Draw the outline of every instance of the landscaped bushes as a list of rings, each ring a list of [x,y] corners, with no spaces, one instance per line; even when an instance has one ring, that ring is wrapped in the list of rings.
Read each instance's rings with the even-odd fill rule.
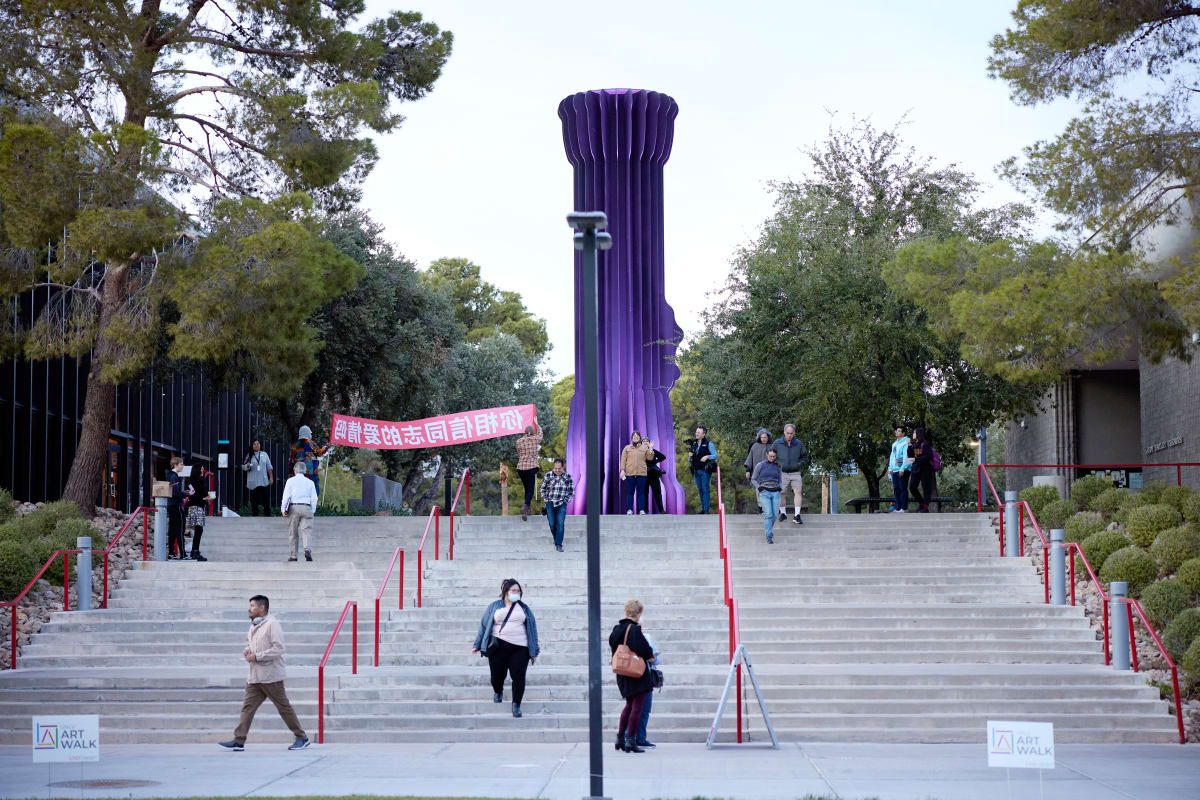
[[[1041,524],[1044,509],[1047,504],[1060,499],[1056,488],[1052,486],[1035,486],[1024,489],[1019,492],[1019,499],[1027,503],[1031,511]]]
[[[1132,494],[1125,489],[1109,488],[1097,495],[1090,504],[1090,509],[1097,512],[1110,519],[1121,508],[1128,503]]]
[[[1180,664],[1188,675],[1192,682],[1200,682],[1200,636],[1193,641],[1180,660]]]
[[[1152,481],[1144,485],[1140,493],[1146,504],[1155,504],[1159,503],[1163,491],[1168,488],[1168,484],[1163,481]]]
[[[13,599],[29,581],[44,562],[38,559],[36,550],[32,543],[13,539],[0,541],[0,601]]]
[[[1085,511],[1073,515],[1065,524],[1065,542],[1080,542],[1092,535],[1105,530],[1107,525],[1101,514],[1093,511]]]
[[[1070,489],[1070,499],[1075,506],[1076,510],[1084,510],[1089,509],[1094,499],[1103,492],[1112,488],[1112,481],[1094,472],[1073,482]]]
[[[1161,628],[1189,607],[1190,593],[1177,579],[1164,579],[1156,582],[1146,588],[1140,599],[1140,603],[1150,622],[1157,627]]]
[[[1137,546],[1144,548],[1150,547],[1158,534],[1179,524],[1182,518],[1178,511],[1168,504],[1152,504],[1134,508],[1129,512],[1125,521],[1125,529]]]
[[[1191,497],[1194,493],[1190,488],[1181,486],[1169,486],[1161,492],[1158,502],[1164,504],[1170,505],[1182,514],[1185,504]]]
[[[1200,493],[1194,492],[1184,500],[1181,511],[1185,520],[1196,524],[1200,524]]]
[[[1177,578],[1188,590],[1194,594],[1200,594],[1200,558],[1193,558],[1184,562],[1178,569],[1176,573]]]
[[[1192,643],[1200,637],[1200,609],[1192,608],[1182,612],[1167,626],[1162,635],[1162,639],[1164,646],[1173,659],[1177,660],[1181,659]]]
[[[1131,540],[1126,534],[1116,531],[1104,531],[1093,534],[1080,543],[1080,547],[1092,567],[1097,573],[1098,578],[1105,562],[1111,554],[1131,545]],[[1078,573],[1086,573],[1081,559],[1076,558],[1076,569]]]
[[[0,488],[0,526],[15,517],[16,511],[12,495],[7,490]]]
[[[1128,597],[1139,598],[1142,591],[1154,581],[1158,573],[1157,564],[1149,554],[1137,547],[1129,546],[1112,553],[1105,561],[1101,569],[1099,577],[1104,584],[1109,584],[1113,581],[1125,581],[1128,585]]]
[[[1073,516],[1076,510],[1074,504],[1068,500],[1053,500],[1045,505],[1040,514],[1035,514],[1043,533],[1048,534],[1050,529],[1064,528],[1067,520]]]
[[[1169,529],[1158,534],[1150,548],[1150,552],[1154,557],[1159,566],[1161,575],[1173,574],[1188,559],[1200,557],[1200,532],[1192,524],[1185,524],[1178,527]]]
[[[11,520],[0,526],[0,544],[5,547],[0,553],[0,594],[9,600],[19,591],[57,549],[75,549],[77,536],[92,536],[94,549],[101,549],[105,544],[95,527],[80,517],[78,506],[69,500],[46,504],[32,513]],[[56,566],[43,576],[54,585],[62,585],[62,569]]]

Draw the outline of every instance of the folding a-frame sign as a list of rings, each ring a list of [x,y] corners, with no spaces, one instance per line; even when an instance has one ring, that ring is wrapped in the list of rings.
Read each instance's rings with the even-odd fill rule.
[[[746,653],[744,645],[738,644],[730,663],[730,669],[716,713],[706,741],[706,748],[711,749],[713,745],[739,665],[744,664],[746,668],[755,692],[762,715],[774,749],[779,749],[779,743],[775,733],[752,665]]]

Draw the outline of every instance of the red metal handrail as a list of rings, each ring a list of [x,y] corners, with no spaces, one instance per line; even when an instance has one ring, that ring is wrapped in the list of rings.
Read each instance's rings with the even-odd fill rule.
[[[429,531],[431,522],[434,524],[435,540],[435,560],[438,546],[438,539],[439,535],[438,530],[440,526],[440,507],[434,506],[431,510],[424,531],[422,538],[417,550],[417,607],[422,608],[422,588],[423,550]]]
[[[111,551],[119,540],[129,528],[136,519],[138,512],[142,512],[143,531],[142,554],[142,561],[146,561],[148,556],[148,532],[149,526],[148,519],[149,513],[154,511],[153,508],[141,506],[134,510],[121,528],[112,538],[103,552],[103,577],[102,600],[101,608],[107,609],[108,590],[109,556]]]
[[[347,601],[331,636],[318,667],[318,744],[324,744],[324,670],[328,659],[345,620],[347,612],[353,609],[352,622],[352,674],[357,674],[357,653],[358,605],[356,601]]]
[[[1119,596],[1116,600],[1125,604],[1129,617],[1129,633],[1133,670],[1137,672],[1138,668],[1136,640],[1133,630],[1133,609],[1137,611],[1145,628],[1152,638],[1171,671],[1175,710],[1180,744],[1186,743],[1186,735],[1181,710],[1181,703],[1176,665],[1168,654],[1157,633],[1148,620],[1144,611],[1136,599]]]
[[[400,566],[398,593],[398,609],[403,611],[404,565],[404,549],[397,547],[394,552],[390,562],[374,599],[375,618],[374,625],[374,666],[379,667],[380,633],[380,612],[381,598],[385,590],[398,557]]]
[[[1109,597],[1105,592],[1102,582],[1098,579],[1092,566],[1078,543],[1067,543],[1067,555],[1070,560],[1070,601],[1072,606],[1076,605],[1075,585],[1075,561],[1073,556],[1077,554],[1100,594],[1103,620],[1105,665],[1109,665],[1111,661],[1111,643],[1109,617]]]
[[[64,590],[63,611],[69,611],[70,602],[69,563],[69,554],[80,554],[82,550],[74,550],[55,550],[34,576],[14,599],[0,603],[0,607],[8,606],[11,610],[10,630],[11,634],[10,649],[11,658],[10,665],[12,669],[16,669],[17,663],[17,605],[61,554],[63,558],[63,584]]]
[[[469,484],[470,476],[469,469],[464,469],[462,475],[460,476],[458,489],[450,506],[449,513],[449,560],[453,560],[454,556],[454,515],[456,507],[465,485],[467,489],[467,501],[466,514],[469,515]]]
[[[1048,565],[1050,546],[1044,535],[1028,502],[1024,501],[1018,501],[1019,523],[1019,555],[1024,557],[1024,524],[1025,514],[1028,513],[1033,528],[1042,545],[1043,565],[1044,603],[1050,603],[1050,586]],[[1004,556],[1004,544],[1002,539],[1001,548],[1001,555]]]
[[[1182,485],[1182,467],[1200,467],[1200,462],[1163,462],[1161,463],[1128,463],[1098,464],[991,464],[986,466],[1002,468],[1075,469],[1090,469],[1148,467],[1175,467],[1177,475],[1177,485]],[[979,482],[978,489],[978,511],[983,512],[982,475],[987,473],[981,464],[977,473]]]
[[[721,480],[721,472],[719,464],[715,472],[717,483],[717,507],[719,538],[719,556],[722,561],[722,567],[724,587],[724,602],[728,610],[729,624],[728,645],[731,665],[737,649],[741,642],[740,635],[740,620],[737,600],[733,598],[732,575],[732,559],[730,553]],[[742,727],[742,683],[741,668],[739,663],[736,674],[737,743],[743,743]]]
[[[977,478],[979,482],[979,494],[978,509],[982,514],[983,508],[983,495],[982,491],[983,479],[986,478],[988,486],[992,494],[995,499],[999,518],[999,537],[1000,555],[1004,557],[1004,505],[997,492],[986,469],[986,465],[981,464],[977,466]]]

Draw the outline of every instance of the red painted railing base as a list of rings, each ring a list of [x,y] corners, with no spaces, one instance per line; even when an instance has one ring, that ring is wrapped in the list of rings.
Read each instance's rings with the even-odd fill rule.
[[[347,601],[336,624],[318,667],[318,729],[317,744],[324,744],[324,671],[329,657],[338,635],[341,630],[348,612],[353,610],[352,623],[352,674],[357,674],[358,626],[358,605],[356,601]]]

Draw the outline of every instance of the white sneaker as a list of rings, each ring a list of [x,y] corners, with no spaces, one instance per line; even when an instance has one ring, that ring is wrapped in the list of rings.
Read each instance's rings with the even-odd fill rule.
[[[631,515],[633,514],[632,510],[628,510],[624,513],[627,515]]]
[[[644,510],[638,512],[638,515],[646,515],[646,513]]]

